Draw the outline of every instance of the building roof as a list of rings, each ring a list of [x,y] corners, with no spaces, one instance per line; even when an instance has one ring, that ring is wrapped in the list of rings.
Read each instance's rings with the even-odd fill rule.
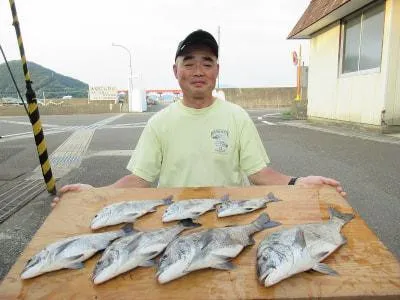
[[[375,0],[311,0],[309,5],[288,36],[288,39],[293,39],[310,38],[311,34],[321,29],[353,12]]]

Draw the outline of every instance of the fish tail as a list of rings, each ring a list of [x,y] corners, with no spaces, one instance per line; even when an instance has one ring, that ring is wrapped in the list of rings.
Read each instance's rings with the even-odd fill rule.
[[[199,223],[194,223],[192,219],[188,218],[186,219],[182,219],[184,220],[179,221],[179,224],[186,228],[194,228],[199,227],[202,225]]]
[[[281,223],[274,221],[272,221],[267,213],[262,213],[256,220],[252,222],[252,224],[257,230],[261,230],[274,227],[281,225]]]
[[[172,198],[173,200],[173,195],[171,195],[167,197],[162,199],[163,200],[163,204],[165,205],[169,205],[173,203]]]
[[[332,207],[328,207],[330,218],[333,221],[338,221],[344,225],[345,224],[352,220],[354,217],[354,215],[349,213],[342,213]]]

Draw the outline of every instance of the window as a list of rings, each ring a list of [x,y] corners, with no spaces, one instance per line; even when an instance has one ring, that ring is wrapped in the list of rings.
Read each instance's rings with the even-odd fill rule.
[[[343,27],[344,36],[343,40],[342,65],[342,73],[358,72],[364,70],[379,69],[381,62],[382,47],[384,23],[384,2],[380,1],[377,5],[363,9],[358,13],[343,21]]]

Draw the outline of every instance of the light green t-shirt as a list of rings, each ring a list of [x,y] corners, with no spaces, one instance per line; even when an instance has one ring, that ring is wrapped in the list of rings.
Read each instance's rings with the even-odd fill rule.
[[[216,99],[211,106],[201,109],[195,109],[184,106],[181,101],[173,103],[150,118],[140,138],[127,167],[132,173],[152,183],[159,178],[158,187],[189,187],[212,186],[243,186],[243,175],[248,176],[257,172],[269,163],[269,159],[253,122],[246,111],[237,105],[220,99]]]

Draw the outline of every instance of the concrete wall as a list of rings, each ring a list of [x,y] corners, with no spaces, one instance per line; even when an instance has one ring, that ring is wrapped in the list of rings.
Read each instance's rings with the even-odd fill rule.
[[[230,101],[239,105],[245,108],[257,108],[280,107],[291,107],[293,100],[296,96],[296,87],[282,87],[280,88],[227,88],[221,89],[224,91],[226,100]]]
[[[394,88],[398,71],[398,67],[393,66],[395,59],[388,59],[398,54],[400,50],[399,45],[398,31],[393,32],[392,26],[398,26],[399,21],[394,19],[394,14],[399,18],[399,12],[394,13],[394,8],[398,10],[399,1],[387,0],[386,5],[381,67],[379,71],[369,71],[357,73],[341,74],[339,68],[341,52],[340,45],[341,33],[340,22],[337,22],[318,32],[311,39],[309,71],[308,102],[307,113],[309,118],[322,118],[378,126],[382,126],[382,111],[386,110],[389,125],[399,125],[400,122],[395,121],[400,115],[399,100]],[[386,87],[389,82],[392,88]],[[397,43],[395,37],[397,33]]]
[[[223,89],[227,100],[236,103],[245,108],[256,108],[283,107],[290,107],[296,95],[296,88],[292,87],[284,87],[282,88],[254,88],[232,89]],[[92,114],[113,112],[111,113],[128,112],[128,106],[126,102],[121,108],[119,104],[114,104],[114,101],[90,101],[89,104],[87,99],[55,100],[50,99],[46,101],[46,106],[40,105],[39,110],[41,115],[66,114]],[[14,106],[6,105],[0,106],[0,116],[26,115],[23,105]]]
[[[387,11],[386,16],[387,34],[388,41],[387,64],[387,74],[385,102],[385,107],[384,122],[388,125],[400,125],[400,0],[388,0],[386,7]]]

